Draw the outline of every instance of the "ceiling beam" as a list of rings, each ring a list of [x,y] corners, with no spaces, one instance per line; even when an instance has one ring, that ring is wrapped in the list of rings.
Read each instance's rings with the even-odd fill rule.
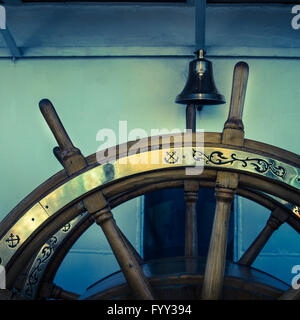
[[[5,42],[7,46],[11,53],[13,60],[22,56],[21,50],[18,47],[10,31],[7,26],[6,21],[6,11],[5,6],[1,5],[0,8],[0,17],[1,21],[0,30],[3,36]],[[9,0],[12,1],[16,1],[14,0]]]
[[[5,29],[1,29],[1,32],[6,43],[10,51],[13,58],[13,59],[20,58],[22,55],[20,48],[17,46],[15,41],[8,28],[6,27]]]
[[[2,2],[6,5],[18,5],[23,4],[22,0],[2,0]]]
[[[210,4],[252,4],[257,4],[255,5],[264,4],[295,4],[300,3],[300,0],[207,0],[207,3]]]
[[[189,6],[194,6],[195,4],[195,0],[186,0],[186,4]]]

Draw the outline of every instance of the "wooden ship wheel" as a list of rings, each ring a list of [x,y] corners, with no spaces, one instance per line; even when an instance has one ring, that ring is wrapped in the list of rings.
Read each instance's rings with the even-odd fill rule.
[[[7,299],[64,299],[68,300],[81,299],[283,299],[297,299],[300,295],[298,291],[277,279],[250,267],[275,230],[285,222],[300,233],[300,220],[297,209],[300,204],[300,157],[288,151],[256,141],[245,139],[242,117],[248,74],[248,64],[239,61],[234,68],[232,89],[229,114],[221,133],[208,132],[204,134],[203,148],[198,147],[197,140],[200,133],[176,134],[171,137],[171,145],[164,143],[164,135],[155,140],[148,138],[139,140],[138,148],[135,141],[106,150],[108,154],[117,153],[116,161],[112,161],[107,157],[102,159],[95,154],[85,158],[71,141],[50,101],[45,99],[40,102],[40,109],[58,143],[53,152],[64,168],[37,188],[15,207],[0,224],[0,252],[1,264],[6,267]],[[125,202],[148,192],[168,188],[184,188],[186,206],[185,245],[185,256],[145,261],[141,257],[118,227],[113,216],[112,209]],[[67,291],[53,283],[54,276],[64,258],[74,243],[94,222],[102,229],[119,264],[121,271],[105,278],[90,287],[83,296]],[[226,260],[228,224],[231,205],[235,195],[247,198],[269,209],[271,214],[264,228],[257,231],[257,237],[237,263]],[[199,188],[215,188],[216,202],[214,220],[207,257],[199,257],[197,251],[196,203]],[[147,159],[160,158],[158,163],[140,163],[136,161],[142,156]],[[202,162],[203,173],[199,174],[197,163]],[[198,169],[187,174],[187,169]]]

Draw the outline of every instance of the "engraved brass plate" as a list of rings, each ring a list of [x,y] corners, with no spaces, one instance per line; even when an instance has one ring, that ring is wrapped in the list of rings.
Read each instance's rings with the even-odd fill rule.
[[[0,245],[0,256],[2,261],[2,265],[5,266],[8,261],[8,257],[10,258],[15,252],[34,231],[49,217],[39,202],[38,202],[19,219],[16,223],[6,234],[1,240]]]
[[[21,293],[26,299],[33,299],[36,297],[37,291],[39,287],[39,283],[48,265],[51,261],[54,256],[56,250],[64,240],[65,238],[70,232],[87,214],[87,212],[84,212],[70,221],[70,222],[65,225],[50,238],[40,249],[27,273]]]
[[[5,266],[16,251],[21,245],[47,218],[63,208],[73,201],[98,187],[102,186],[106,183],[146,172],[176,167],[194,167],[203,165],[206,167],[223,168],[247,172],[266,177],[282,182],[297,189],[300,189],[300,169],[283,162],[256,154],[238,150],[223,148],[217,148],[209,147],[196,149],[192,147],[178,148],[149,151],[119,159],[112,163],[103,164],[93,168],[75,177],[50,193],[46,196],[38,203],[24,214],[0,241],[0,257],[4,266]]]

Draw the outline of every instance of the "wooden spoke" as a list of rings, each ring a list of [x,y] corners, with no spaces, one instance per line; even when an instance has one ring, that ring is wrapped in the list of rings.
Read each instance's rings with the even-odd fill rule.
[[[148,281],[144,275],[142,269],[137,260],[119,232],[114,219],[112,218],[112,214],[109,208],[105,208],[97,214],[96,223],[100,225],[107,239],[118,262],[129,285],[138,298],[143,299],[152,300],[153,298],[152,290]]]
[[[278,299],[279,300],[300,300],[300,288],[298,289],[294,289],[292,286],[291,288],[285,291]]]
[[[59,147],[57,146],[53,148],[53,153],[56,158],[61,164],[63,167],[64,165],[61,152]]]
[[[119,159],[126,159],[145,152],[152,156],[152,152],[158,150],[163,155],[167,146],[162,137],[155,142],[148,138],[139,140],[139,147],[135,146],[135,141],[113,147],[118,160],[113,166],[107,164],[107,158],[98,159],[97,153],[85,159],[78,148],[74,146],[50,101],[45,99],[40,102],[40,109],[58,144],[53,151],[56,158],[65,168],[38,187],[12,210],[0,225],[0,236],[1,260],[6,266],[6,283],[8,290],[2,293],[6,298],[15,299],[14,295],[17,291],[25,293],[36,262],[43,253],[44,245],[51,245],[51,257],[38,275],[32,295],[28,294],[27,298],[48,298],[71,300],[79,298],[76,293],[66,291],[52,283],[56,271],[63,258],[79,236],[95,221],[102,229],[119,264],[126,280],[134,295],[139,299],[155,299],[149,280],[143,273],[142,258],[116,224],[111,209],[133,197],[165,187],[184,187],[186,205],[185,238],[185,270],[194,274],[199,271],[194,258],[198,252],[198,238],[196,205],[199,187],[215,187],[216,197],[216,207],[203,281],[202,275],[196,274],[199,282],[195,283],[195,278],[189,280],[181,278],[174,282],[181,295],[183,286],[190,285],[202,285],[202,299],[218,299],[222,297],[226,258],[229,219],[232,203],[236,193],[265,206],[272,212],[265,226],[238,262],[249,267],[259,254],[276,229],[286,222],[300,232],[300,219],[288,209],[288,204],[278,203],[272,196],[278,197],[292,205],[300,206],[299,199],[300,165],[299,156],[282,149],[255,141],[244,139],[244,127],[242,118],[248,75],[248,64],[239,61],[234,69],[230,108],[222,133],[205,133],[204,152],[193,149],[196,141],[196,106],[191,104],[186,107],[186,129],[194,132],[187,140],[188,149],[182,142],[182,134],[175,135],[172,139],[172,146],[188,153],[181,155],[185,160],[182,166],[174,166],[176,161],[167,161],[161,166],[142,166],[135,169],[130,166],[121,168]],[[187,176],[185,167],[190,165],[190,159],[197,161],[205,158],[205,169],[201,176]],[[262,282],[255,285],[257,296],[261,296],[260,287],[267,296],[278,299],[278,289],[268,293],[270,286]],[[279,299],[300,299],[300,290],[290,288]],[[236,284],[252,297],[256,295],[250,286],[244,286],[248,278]],[[115,297],[120,296],[118,286],[109,289],[98,297],[107,297],[108,291]],[[155,277],[159,274],[152,273],[148,275],[157,286],[156,299],[161,297],[160,286]],[[125,287],[127,298],[133,295]],[[227,296],[228,292],[226,287],[223,292]],[[77,215],[85,210],[84,216]],[[171,272],[176,271],[172,265]],[[70,228],[66,226],[70,221]]]
[[[71,175],[86,167],[87,163],[85,159],[78,148],[74,147],[72,142],[68,135],[51,102],[46,99],[44,99],[39,102],[40,109],[44,117],[56,140],[59,146],[60,155],[58,152],[58,149],[54,150],[55,156],[58,158],[59,162],[63,164],[68,175]]]
[[[276,230],[288,219],[288,214],[278,207],[272,213],[267,221],[266,225],[251,245],[246,251],[243,255],[238,262],[239,263],[250,267],[274,232]]]
[[[0,300],[22,300],[22,298],[20,297],[15,297],[14,293],[11,290],[7,289],[0,289]]]
[[[129,242],[125,240],[125,236],[121,233],[114,220],[108,204],[101,191],[91,195],[83,200],[85,207],[89,213],[95,217],[96,223],[100,225],[112,249],[129,285],[137,297],[141,299],[153,299],[150,285],[142,270]],[[86,167],[87,162],[81,153],[79,149],[75,148],[61,122],[52,104],[49,100],[45,99],[40,102],[40,109],[54,136],[59,146],[59,150],[55,149],[55,155],[65,168],[68,174],[71,175]]]
[[[66,151],[66,150],[74,148],[74,146],[65,129],[62,124],[62,123],[57,114],[57,113],[52,104],[48,99],[44,99],[40,101],[39,106],[42,113],[46,121],[54,136],[57,141],[62,152]]]
[[[240,146],[244,144],[244,126],[242,120],[243,111],[247,85],[249,68],[245,62],[240,62],[235,65],[233,76],[232,91],[231,95],[230,108],[227,121],[225,122],[222,137],[222,143],[227,144]]]
[[[122,238],[124,242],[127,246],[128,248],[132,253],[139,264],[143,263],[143,259],[130,242],[119,228],[116,224],[118,232],[120,233],[120,237]]]
[[[216,205],[215,214],[212,231],[209,248],[205,271],[202,292],[202,299],[213,300],[220,298],[222,292],[225,263],[227,243],[228,227],[228,223],[232,200],[234,199],[234,191],[227,188],[216,188]]]
[[[47,299],[76,300],[78,299],[80,295],[77,294],[69,291],[67,291],[60,287],[52,283],[44,283],[41,285],[40,294],[41,298]]]
[[[101,192],[98,192],[83,200],[85,204],[87,211],[94,216],[96,222],[102,229],[108,241],[117,260],[128,283],[137,298],[145,300],[154,300],[152,290],[148,281],[144,274],[140,265],[135,256],[128,246],[128,242],[126,242],[115,222],[113,215],[106,200]]]
[[[50,298],[66,300],[76,300],[78,299],[80,295],[77,294],[69,291],[63,290],[63,289],[59,287],[55,287],[55,289]]]
[[[185,224],[185,256],[198,256],[198,239],[197,218],[196,203],[197,203],[199,187],[199,182],[193,181],[185,180],[184,185],[185,199],[186,203]]]
[[[226,253],[228,228],[229,216],[232,202],[234,198],[234,193],[238,186],[238,176],[236,173],[222,172],[218,172],[216,183],[216,206],[214,220],[210,242],[203,283],[202,294],[202,299],[220,299],[222,292]],[[230,107],[228,118],[224,125],[222,136],[222,144],[226,144],[238,146],[243,146],[244,142],[244,128],[242,118],[248,75],[248,66],[245,62],[240,62],[235,65],[233,76],[233,80]]]

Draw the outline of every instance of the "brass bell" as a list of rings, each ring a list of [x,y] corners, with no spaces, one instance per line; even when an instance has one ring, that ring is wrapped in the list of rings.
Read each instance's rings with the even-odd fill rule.
[[[225,99],[223,95],[219,94],[216,88],[213,77],[212,63],[208,60],[203,57],[203,52],[201,49],[198,53],[198,57],[190,62],[189,67],[189,72],[187,81],[185,86],[183,90],[176,98],[176,103],[185,104],[192,104],[200,106],[207,105],[212,105],[221,104],[225,103]]]

